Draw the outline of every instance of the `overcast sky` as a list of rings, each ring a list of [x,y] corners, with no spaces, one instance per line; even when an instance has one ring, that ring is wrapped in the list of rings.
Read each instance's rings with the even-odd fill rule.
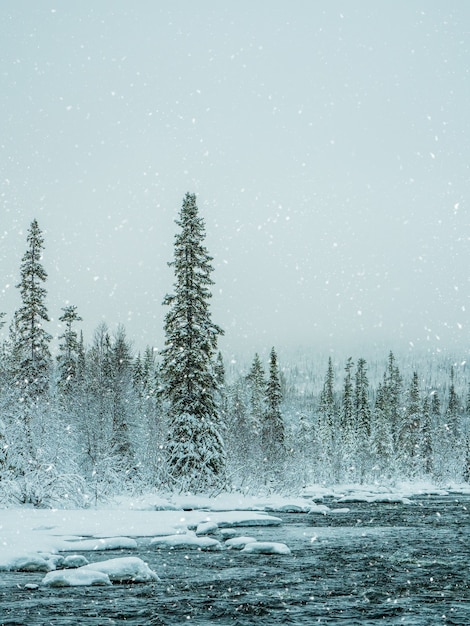
[[[378,344],[394,349],[468,349],[470,337],[470,169],[470,3],[465,0],[323,1],[110,0],[84,1],[3,0],[0,15],[0,245],[1,309],[10,319],[19,302],[19,268],[31,219],[37,218],[46,238],[44,265],[49,275],[47,304],[53,321],[47,330],[56,335],[61,306],[77,304],[87,342],[100,321],[124,324],[137,349],[163,345],[164,295],[172,291],[173,275],[167,264],[173,257],[174,222],[186,191],[195,192],[207,230],[207,246],[214,259],[213,319],[227,331],[220,346],[226,354],[299,347],[359,354]]]

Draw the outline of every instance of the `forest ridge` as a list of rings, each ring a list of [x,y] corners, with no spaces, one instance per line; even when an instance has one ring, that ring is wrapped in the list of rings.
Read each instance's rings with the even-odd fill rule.
[[[82,322],[77,305],[64,306],[59,319],[63,325],[57,357],[51,355],[52,336],[47,332],[47,273],[43,265],[44,238],[36,219],[29,227],[18,287],[22,301],[10,324],[8,338],[0,347],[0,505],[27,504],[38,506],[86,506],[121,493],[154,490],[214,493],[224,490],[296,492],[309,483],[333,484],[346,481],[381,482],[427,478],[437,482],[470,480],[470,385],[464,380],[457,390],[453,365],[445,371],[446,381],[423,379],[416,370],[406,381],[391,351],[382,377],[373,387],[369,380],[368,364],[364,358],[348,359],[341,369],[329,358],[320,393],[306,393],[293,383],[293,373],[280,369],[275,348],[271,349],[267,367],[256,353],[248,372],[237,372],[231,381],[226,380],[224,361],[216,343],[224,330],[211,320],[212,259],[205,245],[205,226],[193,194],[186,194],[183,200],[174,247],[174,291],[165,297],[165,347],[158,353],[150,347],[135,356],[122,325],[113,336],[104,322],[97,327],[90,344],[86,344],[78,326]],[[0,313],[0,325],[5,323],[5,313]]]

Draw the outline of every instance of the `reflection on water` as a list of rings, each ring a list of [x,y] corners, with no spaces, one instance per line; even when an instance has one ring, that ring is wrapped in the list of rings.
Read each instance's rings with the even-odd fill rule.
[[[270,555],[245,555],[235,550],[216,552],[186,551],[150,548],[147,540],[140,540],[138,552],[131,552],[146,561],[161,577],[161,582],[144,585],[114,585],[111,589],[99,587],[25,590],[25,583],[40,583],[43,574],[0,573],[0,625],[79,625],[83,626],[115,624],[137,625],[198,624],[256,625],[295,624],[343,624],[347,625],[402,624],[425,626],[447,624],[466,626],[470,625],[470,498],[466,496],[416,498],[412,505],[390,504],[349,504],[350,512],[333,515],[280,514],[284,521],[283,527],[243,529],[240,533],[264,540],[283,541],[292,549],[292,556]],[[111,558],[113,553],[96,553],[84,553],[90,561]],[[113,556],[124,556],[126,552],[119,551]]]

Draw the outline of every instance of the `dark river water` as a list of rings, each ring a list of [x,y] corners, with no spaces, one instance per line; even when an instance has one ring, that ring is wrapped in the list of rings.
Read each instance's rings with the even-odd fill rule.
[[[391,625],[400,624],[426,626],[437,624],[470,626],[470,497],[457,495],[413,499],[412,505],[349,503],[350,512],[326,515],[276,514],[283,519],[283,526],[236,529],[238,535],[248,535],[260,540],[286,542],[293,555],[246,555],[234,550],[210,552],[150,548],[148,540],[141,540],[137,552],[114,551],[82,553],[91,561],[128,555],[139,556],[157,572],[162,581],[149,584],[116,585],[108,587],[42,588],[32,591],[24,589],[25,583],[41,583],[44,573],[0,573],[0,625],[5,626],[71,625],[90,626],[118,624],[143,625],[195,624],[262,625],[290,624]]]

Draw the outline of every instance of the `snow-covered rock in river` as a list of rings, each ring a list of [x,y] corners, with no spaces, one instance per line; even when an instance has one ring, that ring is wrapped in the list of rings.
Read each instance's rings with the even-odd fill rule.
[[[271,504],[267,504],[263,509],[269,512],[297,513],[304,513],[309,512],[312,505],[306,502],[289,502],[285,503],[283,502],[278,504],[275,503]]]
[[[63,562],[63,567],[68,568],[76,568],[88,565],[89,561],[82,555],[70,555],[65,558]]]
[[[319,505],[315,504],[308,509],[308,514],[310,515],[314,514],[323,515],[330,513],[330,509],[328,506],[324,505]]]
[[[218,524],[214,522],[210,521],[206,521],[198,524],[195,533],[199,536],[211,534],[218,531]]]
[[[187,532],[189,533],[178,534],[161,537],[155,537],[150,541],[151,546],[159,548],[182,549],[217,550],[222,550],[222,544],[216,539],[205,536],[198,536],[193,532]]]
[[[241,552],[247,554],[269,554],[290,555],[291,552],[287,545],[283,543],[273,542],[261,542],[255,541],[253,542],[247,543]]]
[[[140,583],[160,580],[156,573],[141,559],[137,557],[122,557],[104,561],[91,563],[74,571],[93,571],[100,572],[107,575],[112,582],[127,582]]]
[[[54,564],[47,559],[36,553],[29,553],[27,554],[19,554],[0,559],[0,571],[12,571],[35,572],[49,572],[55,568]]]
[[[238,532],[236,529],[232,528],[224,528],[219,530],[220,536],[221,534],[224,539],[230,539],[236,537]]]
[[[49,572],[42,581],[42,585],[53,587],[91,586],[96,585],[104,586],[112,584],[108,575],[96,570],[85,570],[82,566],[81,568],[70,570],[71,569]]]
[[[240,536],[238,537],[234,537],[229,539],[224,543],[227,548],[242,550],[247,544],[257,541],[254,538],[246,536]]]

